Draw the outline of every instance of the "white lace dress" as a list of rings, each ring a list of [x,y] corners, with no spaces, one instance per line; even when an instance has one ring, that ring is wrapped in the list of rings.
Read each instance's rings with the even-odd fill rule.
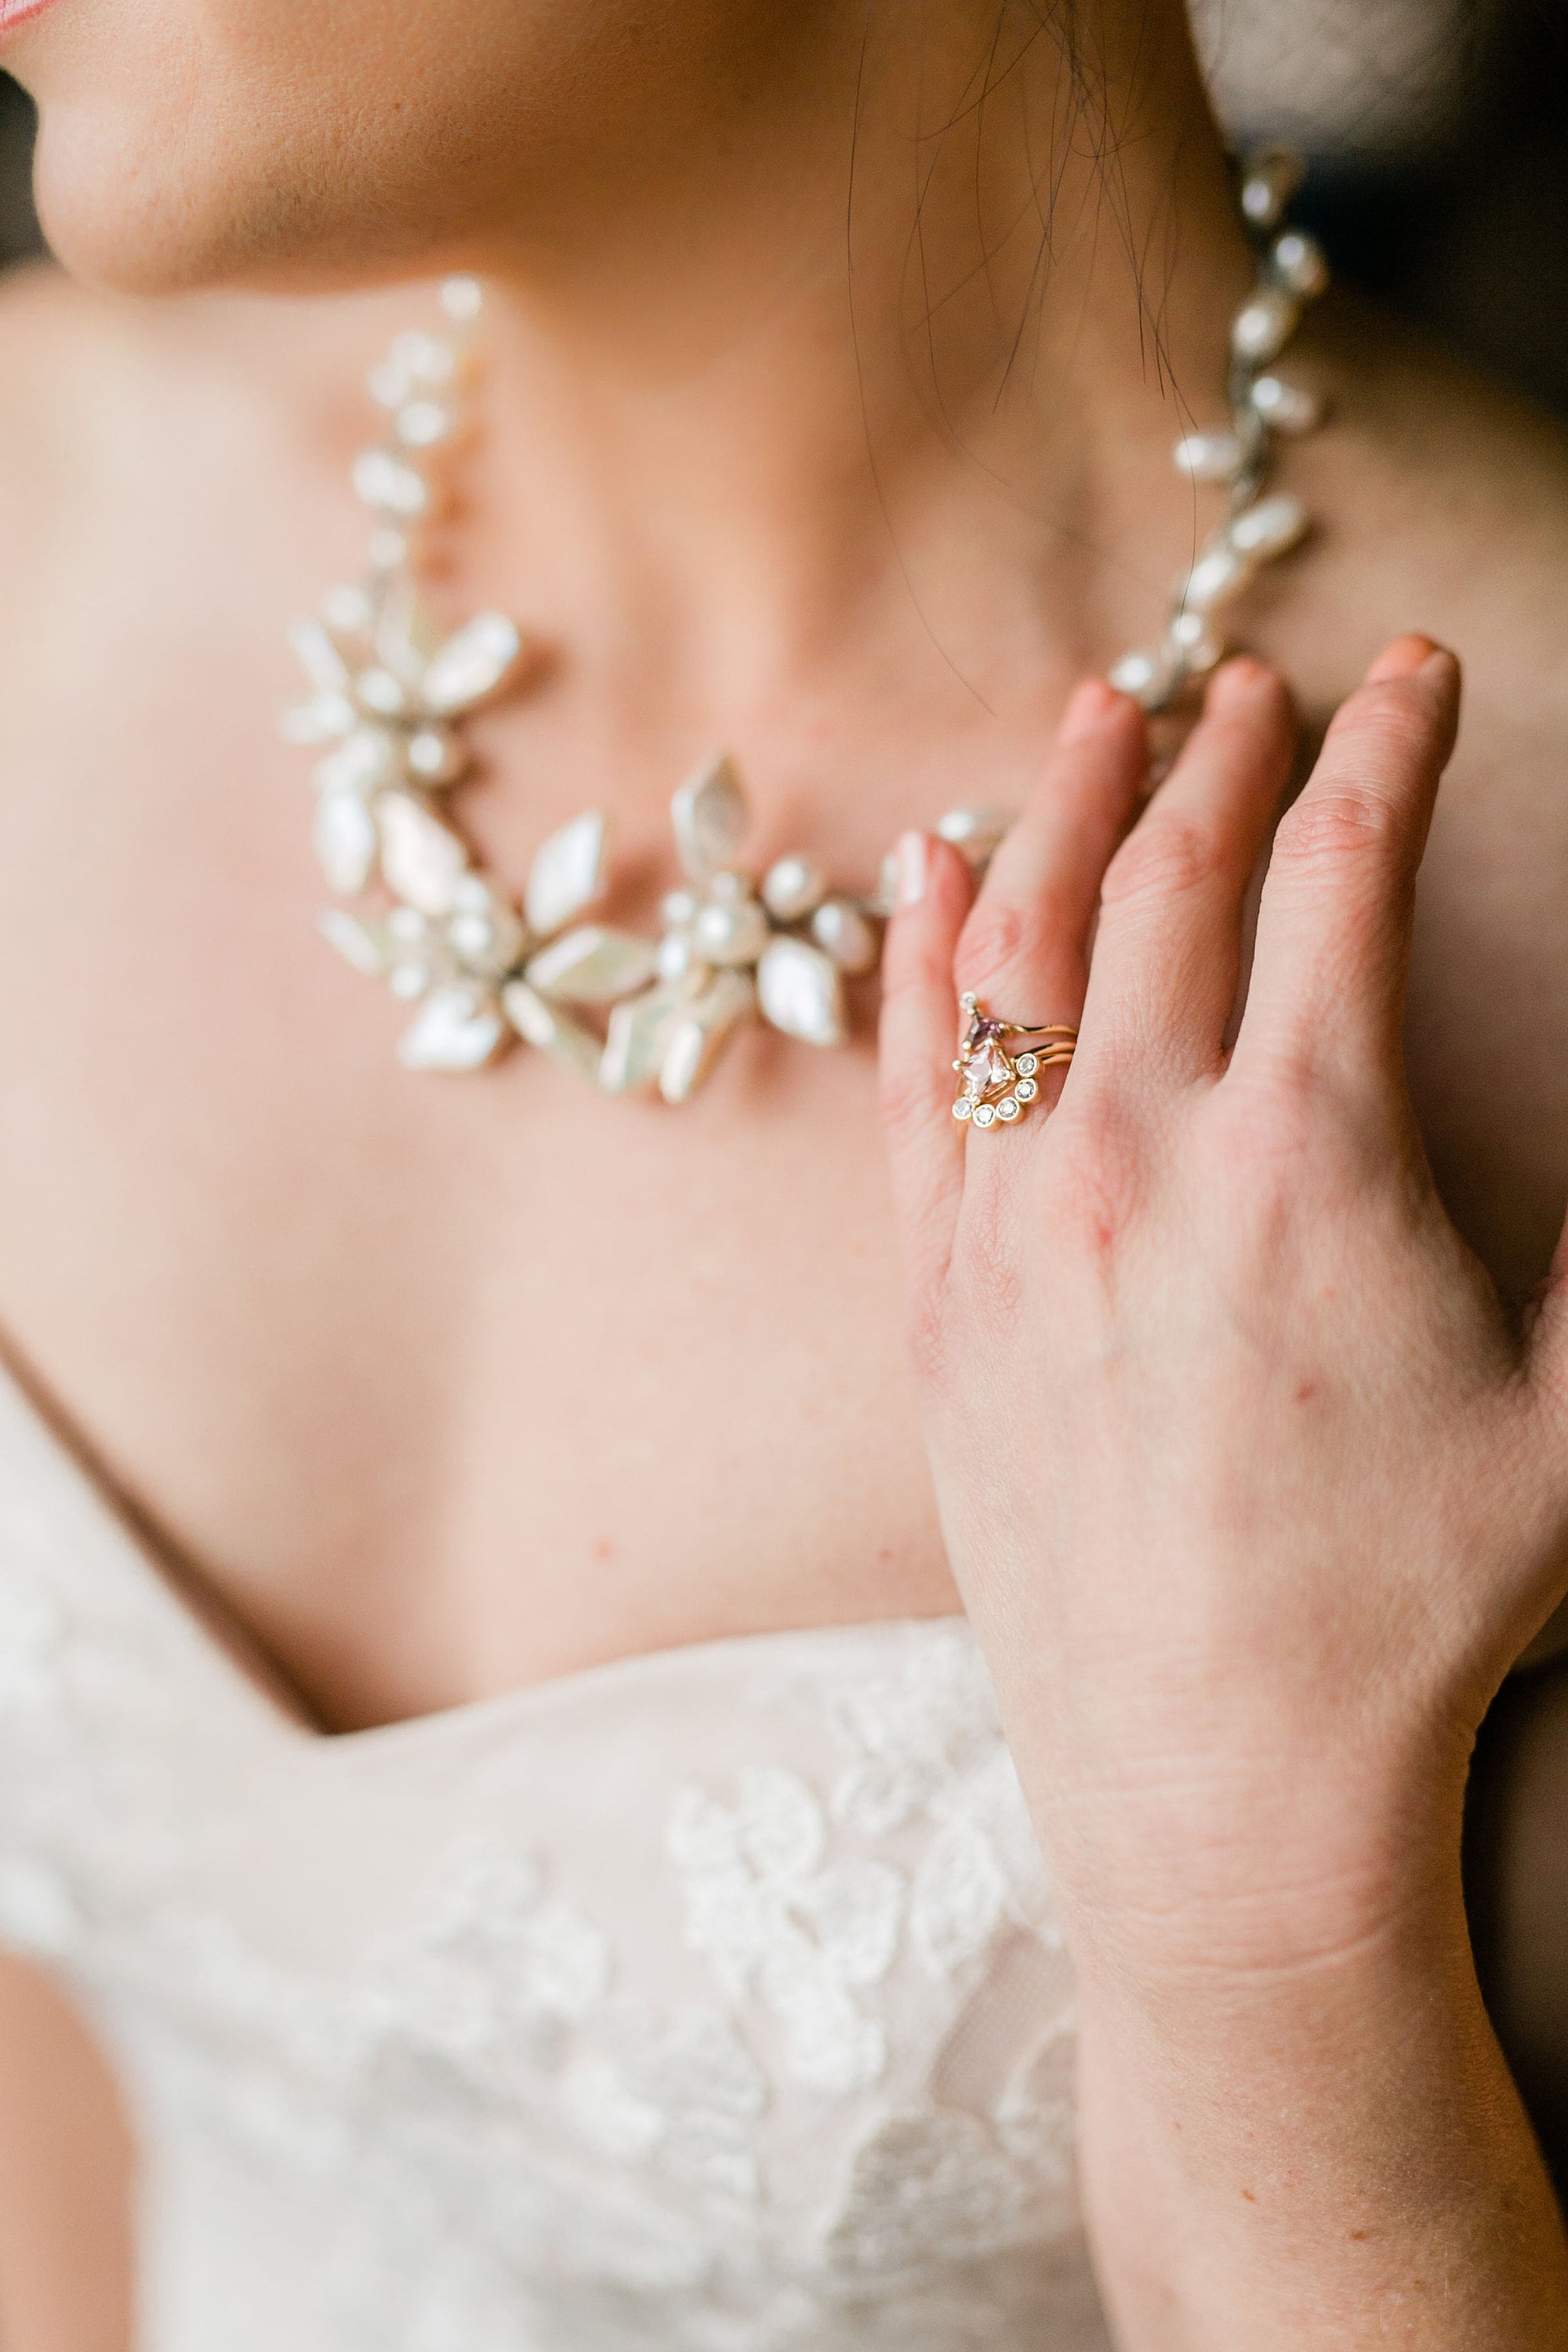
[[[327,1738],[297,1720],[205,1630],[15,1386],[0,1384],[0,1938],[55,1968],[95,2019],[121,2073],[145,2151],[141,2289],[143,2352],[1105,2352],[1073,2180],[1073,1989],[1043,1873],[976,1645],[961,1620],[719,1641],[574,1675],[534,1690],[373,1732]]]

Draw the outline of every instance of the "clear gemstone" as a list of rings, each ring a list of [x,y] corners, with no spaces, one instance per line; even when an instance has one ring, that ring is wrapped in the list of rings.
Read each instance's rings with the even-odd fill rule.
[[[966,1121],[971,1118],[973,1108],[973,1100],[966,1096],[962,1096],[952,1104],[952,1116],[956,1120]]]
[[[1018,1082],[1015,1089],[1017,1099],[1021,1102],[1027,1103],[1035,1098],[1038,1090],[1037,1083],[1032,1077],[1023,1077]]]
[[[1020,1114],[1020,1106],[1016,1097],[1008,1096],[1001,1100],[996,1106],[997,1117],[1005,1121],[1010,1122],[1016,1119]]]
[[[989,1103],[979,1103],[974,1108],[973,1115],[973,1125],[984,1129],[993,1123],[996,1115],[995,1107]]]
[[[1016,1056],[1016,1068],[1020,1076],[1026,1078],[1033,1076],[1038,1066],[1037,1055],[1032,1052],[1026,1052]]]
[[[530,929],[542,939],[552,936],[594,902],[603,892],[607,822],[600,812],[588,812],[549,836],[533,857],[526,887],[525,911]]]

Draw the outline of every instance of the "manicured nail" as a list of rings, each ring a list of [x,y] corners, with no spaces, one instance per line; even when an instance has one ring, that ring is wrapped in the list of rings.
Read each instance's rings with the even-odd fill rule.
[[[900,836],[896,846],[896,897],[900,909],[910,908],[919,903],[925,892],[930,866],[930,845],[927,835],[918,831],[908,831]]]
[[[1066,747],[1084,739],[1102,727],[1118,708],[1123,698],[1105,679],[1095,677],[1082,681],[1074,688],[1066,704],[1058,730],[1058,741]]]

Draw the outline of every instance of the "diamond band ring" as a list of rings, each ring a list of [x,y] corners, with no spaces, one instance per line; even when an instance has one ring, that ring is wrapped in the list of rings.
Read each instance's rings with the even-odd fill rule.
[[[1038,1093],[1038,1075],[1044,1070],[1071,1063],[1079,1032],[1068,1024],[1023,1024],[1005,1021],[985,1012],[975,994],[968,992],[960,999],[966,1024],[954,1069],[960,1075],[960,1090],[952,1108],[954,1119],[977,1129],[1016,1124]],[[1040,1041],[1014,1052],[1005,1042],[1014,1037]]]

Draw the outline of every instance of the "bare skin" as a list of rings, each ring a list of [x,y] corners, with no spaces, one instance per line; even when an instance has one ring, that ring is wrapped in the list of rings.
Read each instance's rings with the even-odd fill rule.
[[[6,291],[0,386],[0,989],[29,1009],[0,1034],[0,1315],[11,1349],[77,1439],[154,1528],[169,1565],[217,1599],[297,1696],[301,1710],[342,1731],[471,1700],[647,1647],[783,1625],[933,1613],[959,1607],[902,1353],[885,1150],[874,1117],[870,1022],[836,1058],[758,1038],[681,1114],[598,1101],[534,1056],[472,1084],[421,1085],[391,1058],[395,1015],[310,937],[308,783],[300,755],[278,744],[269,714],[293,689],[279,623],[353,570],[362,530],[342,471],[363,421],[355,388],[390,326],[426,299],[411,290],[320,303],[199,292],[152,310],[37,278]],[[724,204],[744,230],[678,268],[680,235],[644,241],[636,342],[606,340],[632,266],[606,228],[574,275],[503,256],[497,225],[422,249],[411,229],[372,275],[479,259],[502,279],[485,442],[468,462],[474,503],[440,552],[455,611],[496,601],[563,649],[526,698],[487,715],[487,781],[468,800],[475,836],[502,876],[522,873],[531,844],[595,802],[615,812],[633,869],[668,871],[663,807],[685,767],[717,740],[732,743],[763,814],[757,856],[808,843],[848,878],[957,798],[1022,803],[1074,678],[1147,635],[1194,530],[1194,505],[1169,473],[1182,409],[1141,359],[1140,309],[1123,256],[1096,239],[1094,182],[1074,182],[1041,356],[1025,387],[997,410],[994,316],[946,306],[935,374],[952,394],[968,462],[931,426],[928,384],[888,334],[908,289],[862,272],[858,349],[844,319],[844,97],[848,71],[837,13],[815,100],[768,125],[781,164],[753,204],[713,163],[714,184],[681,190],[680,222]],[[1568,852],[1560,587],[1568,562],[1568,457],[1562,436],[1350,306],[1326,313],[1301,361],[1331,392],[1336,421],[1287,459],[1322,520],[1318,542],[1247,608],[1248,637],[1290,678],[1310,725],[1348,692],[1377,646],[1416,625],[1463,651],[1466,727],[1423,877],[1410,1033],[1413,1085],[1446,1199],[1500,1283],[1517,1296],[1545,1272],[1568,1187],[1568,987],[1555,876]],[[1185,219],[1167,320],[1177,383],[1205,414],[1246,260],[1177,62],[1164,72],[1163,147],[1131,195],[1153,218],[1180,147]],[[68,259],[78,217],[106,222],[102,189],[73,194],[80,110],[50,147],[50,80],[68,67],[72,17],[16,43],[17,69],[42,84],[46,194]],[[965,283],[972,172],[957,158],[930,232],[953,283]],[[255,275],[288,289],[342,273],[323,231],[297,268],[258,231]],[[873,122],[861,147],[876,208],[895,205]],[[83,227],[79,268],[136,281]],[[170,280],[201,286],[230,268],[196,247]],[[821,204],[780,216],[777,186],[821,184]],[[998,307],[1013,316],[1024,251],[1004,258]]]

